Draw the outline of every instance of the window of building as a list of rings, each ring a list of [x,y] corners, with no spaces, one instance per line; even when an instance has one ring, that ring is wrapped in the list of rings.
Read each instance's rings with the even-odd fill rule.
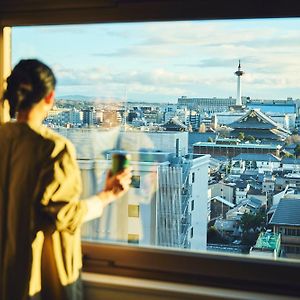
[[[131,187],[136,188],[140,188],[140,183],[141,177],[137,175],[133,175],[131,181],[132,179],[131,186]]]
[[[139,235],[137,234],[128,234],[128,243],[135,244],[139,244]]]
[[[192,200],[191,203],[191,211],[195,210],[194,209],[194,200]]]
[[[190,231],[190,238],[193,238],[194,233],[193,226]]]
[[[128,205],[128,217],[139,217],[139,205]]]
[[[193,171],[192,176],[192,183],[196,182],[195,181],[195,173]]]

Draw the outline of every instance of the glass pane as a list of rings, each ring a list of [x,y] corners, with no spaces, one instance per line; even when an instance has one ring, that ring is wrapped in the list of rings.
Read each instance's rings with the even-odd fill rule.
[[[44,61],[53,68],[58,79],[55,105],[45,120],[45,125],[71,140],[75,146],[83,184],[82,198],[88,197],[101,189],[107,172],[111,167],[112,152],[122,150],[129,154],[133,175],[131,187],[126,195],[106,208],[101,218],[91,221],[82,227],[82,235],[85,240],[131,243],[146,246],[170,247],[198,251],[205,250],[271,258],[299,258],[300,240],[300,184],[299,88],[300,80],[300,19],[261,19],[257,20],[242,20],[100,24],[67,26],[13,27],[13,64],[17,63],[21,58],[36,57]]]

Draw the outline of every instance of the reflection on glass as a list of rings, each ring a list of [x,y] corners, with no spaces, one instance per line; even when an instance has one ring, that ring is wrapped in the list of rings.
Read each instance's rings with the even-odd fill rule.
[[[110,205],[101,218],[85,225],[81,233],[84,239],[196,250],[206,250],[277,259],[281,257],[300,258],[300,168],[299,103],[300,62],[298,55],[300,48],[300,20],[296,19],[206,21],[35,27],[13,28],[13,62],[18,61],[26,53],[44,60],[54,68],[58,78],[56,105],[49,114],[45,124],[71,140],[76,148],[84,189],[82,197],[87,197],[99,190],[109,168],[113,151],[122,150],[130,154],[133,176],[130,191],[119,201]],[[38,44],[39,36],[44,42]]]

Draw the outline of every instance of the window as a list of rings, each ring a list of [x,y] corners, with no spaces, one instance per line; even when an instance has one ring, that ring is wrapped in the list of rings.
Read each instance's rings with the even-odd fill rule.
[[[140,188],[140,176],[136,175],[133,175],[132,178],[131,187],[136,188]]]
[[[195,181],[195,173],[193,171],[192,176],[192,183],[196,182]]]
[[[128,243],[137,244],[139,243],[139,235],[137,234],[128,234]]]
[[[106,117],[104,113],[100,111],[99,113],[98,111],[99,116],[95,119],[97,120],[98,117],[98,121],[96,121],[106,125],[109,124],[111,125],[114,121],[115,119],[120,121],[121,119],[121,122],[124,121],[124,117],[126,114],[125,112],[119,111],[118,110],[116,114],[114,114],[114,117]],[[160,190],[162,193],[166,193],[167,187],[167,185],[165,181],[163,184],[162,182],[160,187],[159,185]],[[70,85],[72,84],[72,80],[74,80],[75,79],[70,77],[72,76],[64,78],[63,78],[65,81],[66,82]],[[100,53],[100,57],[102,54],[104,57],[108,57],[111,55],[112,58],[114,55],[114,53],[104,52],[105,53]],[[153,120],[148,123],[155,123],[152,121],[156,119],[150,114],[149,114],[146,113],[148,120]],[[249,85],[249,80],[248,82],[242,82],[245,83],[244,90],[247,90],[245,89],[247,85],[248,83]],[[225,169],[228,174],[230,171],[230,167],[229,167]],[[69,90],[73,90],[71,89],[76,85],[74,83],[72,88],[69,85]],[[67,73],[62,72],[66,70],[60,70],[62,75]],[[162,208],[165,203],[160,203],[159,204]],[[137,119],[136,117],[134,122],[139,122],[138,117]],[[134,239],[130,239],[128,235],[127,239],[129,240],[133,240]],[[98,181],[101,176],[98,176],[97,179]],[[165,220],[166,218],[162,216],[162,219]],[[248,41],[248,45],[250,43],[251,45],[251,41]],[[211,150],[209,149],[208,153],[210,154]],[[124,236],[123,239],[126,240],[126,236]],[[202,63],[209,63],[209,61],[204,62]],[[159,119],[159,116],[155,116],[158,118],[155,120]],[[100,169],[96,169],[97,173],[99,170]],[[229,152],[227,149],[227,153],[229,153]],[[228,107],[227,105],[224,107]],[[99,125],[101,124],[97,124],[95,125]],[[170,175],[174,175],[173,173]],[[126,52],[122,52],[125,53],[126,55]],[[88,89],[87,87],[84,88]],[[229,147],[228,149],[231,150]],[[232,53],[232,51],[229,52]],[[44,60],[47,61],[47,59]],[[184,72],[181,73],[184,74]],[[82,85],[83,87],[85,86],[83,85]],[[113,121],[110,120],[113,119]],[[95,122],[94,121],[90,121],[93,122]],[[128,118],[129,120],[129,115]],[[94,119],[89,119],[92,120]],[[142,124],[141,127],[143,126]],[[220,152],[221,154],[221,149]]]
[[[128,217],[139,217],[139,206],[137,205],[129,205],[128,208]]]
[[[194,233],[193,230],[194,232],[193,228],[193,226],[190,230],[190,238],[193,238]]]
[[[194,209],[194,200],[192,200],[191,203],[191,211],[195,210]]]

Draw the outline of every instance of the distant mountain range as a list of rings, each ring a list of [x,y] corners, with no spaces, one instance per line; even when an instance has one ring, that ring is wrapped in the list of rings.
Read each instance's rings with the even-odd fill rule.
[[[123,98],[119,98],[105,97],[104,96],[100,97],[93,96],[77,95],[58,95],[57,97],[56,95],[56,100],[67,100],[83,102],[94,102],[105,103],[103,102],[112,103],[124,103],[124,99]],[[174,104],[175,102],[154,101],[147,101],[139,100],[127,99],[127,103],[131,103],[148,104],[157,104],[157,105],[169,103],[170,104]]]
[[[106,97],[87,96],[81,95],[65,95],[61,96],[57,96],[56,99],[59,100],[70,100],[88,102],[123,102],[124,100],[122,99]]]
[[[64,95],[62,96],[57,96],[56,99],[61,100],[68,100],[85,101],[92,101],[96,100],[96,97],[92,96],[76,95]]]

